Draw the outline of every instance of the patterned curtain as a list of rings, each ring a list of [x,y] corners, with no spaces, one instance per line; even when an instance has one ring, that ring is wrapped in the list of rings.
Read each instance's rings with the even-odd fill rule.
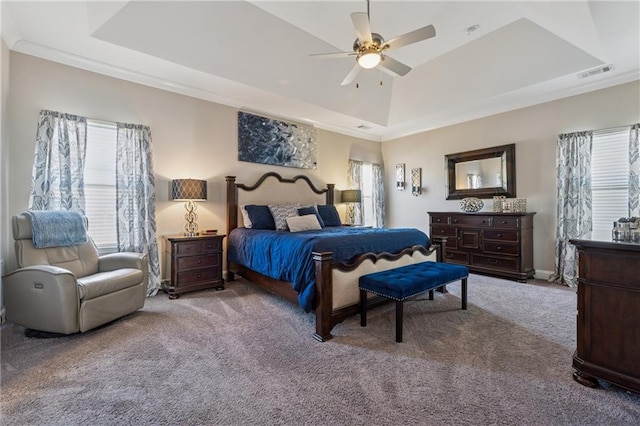
[[[555,257],[555,273],[548,279],[574,288],[577,284],[577,266],[576,249],[568,240],[591,231],[592,227],[591,155],[592,147],[592,131],[559,135],[557,142],[557,170],[558,200]]]
[[[152,162],[151,135],[149,127],[138,125],[117,123],[116,174],[116,185],[117,229],[118,251],[126,251],[146,253],[148,257],[149,271],[149,281],[147,291],[148,297],[156,294],[160,287],[160,267],[156,234],[155,205],[155,186]]]
[[[358,189],[362,190],[362,167],[363,163],[360,161],[350,159],[347,180],[348,189]],[[363,209],[361,207],[361,203],[354,203],[354,225],[362,225],[364,221]]]
[[[632,126],[630,131],[629,148],[629,217],[640,217],[640,152],[639,135],[640,123],[639,123]]]
[[[86,149],[86,118],[74,115],[51,111],[41,110],[37,130],[29,206],[30,210],[70,210],[85,214],[85,200],[83,175]]]
[[[372,164],[373,180],[373,205],[374,227],[381,228],[385,226],[384,194],[384,179],[382,166],[376,163]]]

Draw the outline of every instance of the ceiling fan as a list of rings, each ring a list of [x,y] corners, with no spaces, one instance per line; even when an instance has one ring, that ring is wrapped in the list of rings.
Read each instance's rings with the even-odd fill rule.
[[[410,67],[386,55],[387,51],[431,38],[437,34],[433,25],[429,25],[399,36],[386,42],[380,34],[371,32],[370,23],[369,0],[367,0],[367,12],[353,12],[351,17],[357,36],[353,46],[353,52],[339,52],[310,55],[323,58],[338,58],[352,56],[356,56],[356,63],[340,85],[348,85],[353,81],[361,69],[371,69],[379,66],[397,76],[404,76],[410,71]]]

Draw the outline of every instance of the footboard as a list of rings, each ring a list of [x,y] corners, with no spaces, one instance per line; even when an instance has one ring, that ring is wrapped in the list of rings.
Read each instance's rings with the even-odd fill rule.
[[[393,264],[402,261],[409,263],[426,260],[426,257],[435,252],[437,261],[444,259],[446,239],[442,238],[426,250],[423,246],[416,246],[408,248],[397,254],[383,253],[378,254],[368,253],[362,255],[348,263],[333,262],[331,252],[313,253],[313,258],[315,262],[316,276],[316,306],[315,310],[316,320],[316,330],[313,336],[316,340],[323,342],[332,338],[331,331],[335,325],[358,313],[359,306],[356,292],[356,298],[349,304],[336,308],[334,302],[334,277],[337,271],[348,272],[355,272],[354,279],[366,273],[370,273],[371,269],[359,272],[358,269],[367,266],[364,264],[375,265],[384,261],[388,261],[380,270],[389,269],[399,265]],[[385,302],[384,298],[372,297],[368,306],[375,306]],[[417,253],[425,257],[420,259],[414,259]],[[354,284],[356,289],[358,284]]]

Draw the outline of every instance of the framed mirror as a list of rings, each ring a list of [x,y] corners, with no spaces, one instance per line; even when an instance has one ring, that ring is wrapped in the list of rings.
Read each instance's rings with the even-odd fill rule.
[[[516,196],[515,144],[499,146],[453,154],[445,155],[448,186],[447,199],[461,199],[466,197],[489,198],[502,195],[511,198]]]

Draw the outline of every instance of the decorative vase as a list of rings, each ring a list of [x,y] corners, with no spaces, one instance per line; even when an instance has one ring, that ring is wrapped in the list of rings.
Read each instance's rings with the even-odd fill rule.
[[[460,205],[461,209],[465,212],[476,212],[480,210],[484,205],[483,201],[477,198],[473,197],[469,197],[461,200]]]

